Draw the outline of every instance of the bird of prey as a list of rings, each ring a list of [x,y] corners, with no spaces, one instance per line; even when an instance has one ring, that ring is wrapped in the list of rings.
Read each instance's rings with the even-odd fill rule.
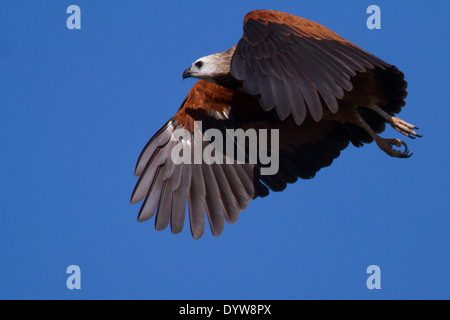
[[[197,239],[203,236],[206,216],[214,237],[222,233],[226,221],[231,224],[237,221],[240,212],[247,208],[249,200],[269,195],[269,190],[282,191],[287,185],[300,179],[312,179],[321,168],[329,166],[350,143],[357,147],[373,142],[390,157],[405,158],[411,156],[405,143],[398,139],[385,139],[378,135],[384,131],[386,123],[407,137],[418,137],[417,128],[395,116],[405,104],[407,82],[400,70],[315,22],[286,13],[269,10],[250,11],[244,18],[243,35],[237,44],[230,49],[203,57],[194,62],[183,74],[183,79],[193,77],[198,79],[182,103],[178,111],[148,142],[138,159],[134,175],[140,177],[131,196],[131,204],[144,200],[137,221],[145,221],[155,215],[155,228],[160,231],[169,225],[174,234],[182,230],[187,210],[192,236]],[[215,128],[224,132],[228,129],[278,129],[279,167],[276,174],[262,176],[261,171],[264,166],[261,162],[205,163],[174,163],[171,157],[172,150],[180,143],[184,146],[193,145],[195,134],[203,136],[208,128]],[[190,134],[179,140],[171,138],[176,129],[185,129]],[[203,150],[211,144],[212,140],[200,139]],[[405,149],[400,151],[393,146]]]

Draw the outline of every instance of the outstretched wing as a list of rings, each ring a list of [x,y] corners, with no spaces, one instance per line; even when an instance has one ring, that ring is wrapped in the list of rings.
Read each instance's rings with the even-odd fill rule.
[[[137,162],[135,173],[139,178],[131,198],[131,204],[144,200],[137,221],[149,220],[156,212],[155,225],[157,231],[166,228],[170,222],[172,233],[179,233],[183,227],[187,203],[192,236],[197,239],[204,233],[205,213],[208,218],[213,235],[219,235],[224,227],[224,222],[233,223],[238,219],[239,212],[245,209],[251,199],[268,195],[270,189],[277,191],[283,190],[287,183],[293,183],[299,178],[311,179],[319,169],[329,165],[348,144],[350,138],[339,122],[322,120],[319,124],[308,117],[300,127],[290,118],[281,122],[275,111],[266,112],[262,110],[257,98],[241,92],[232,90],[204,81],[198,81],[193,87],[176,115],[157,132],[144,148]],[[261,175],[262,164],[245,162],[241,164],[230,164],[224,159],[219,163],[208,164],[204,158],[201,164],[194,164],[194,148],[186,149],[191,162],[177,164],[173,161],[172,152],[176,151],[175,155],[185,155],[182,146],[192,146],[199,138],[203,140],[204,132],[210,128],[215,128],[222,132],[232,129],[254,130],[261,133],[259,129],[279,131],[279,168],[275,175]],[[173,138],[177,129],[183,129],[185,133],[183,139]],[[211,142],[207,140],[201,142],[201,151],[205,150]],[[201,121],[201,127],[194,121]],[[215,155],[225,158],[223,154]]]
[[[231,73],[237,80],[243,80],[244,87],[250,94],[259,95],[262,108],[266,111],[275,108],[280,119],[285,120],[291,113],[298,126],[302,123],[306,117],[308,112],[316,122],[322,118],[324,105],[334,114],[338,109],[338,100],[344,97],[344,90],[348,91],[352,90],[352,83],[351,78],[357,73],[376,67],[384,69],[390,65],[348,41],[321,25],[306,19],[281,12],[267,10],[251,11],[244,17],[244,33],[237,46],[231,62]]]
[[[200,238],[204,232],[205,211],[207,214],[212,233],[217,236],[223,231],[225,219],[228,223],[234,223],[237,219],[240,211],[244,210],[248,205],[249,200],[257,196],[254,166],[249,164],[238,164],[230,165],[222,158],[222,164],[214,163],[208,165],[205,161],[195,164],[194,154],[195,150],[194,143],[201,143],[201,155],[209,142],[203,140],[203,131],[194,121],[201,121],[202,125],[207,125],[207,118],[211,117],[218,120],[225,119],[231,107],[229,96],[231,92],[217,88],[206,82],[200,81],[193,87],[176,115],[169,121],[155,134],[142,151],[136,166],[135,175],[140,177],[136,185],[131,198],[131,203],[135,203],[144,199],[137,221],[145,221],[149,219],[156,213],[155,228],[161,230],[167,227],[170,221],[172,233],[177,233],[182,230],[185,218],[186,204],[188,204],[189,218],[192,236],[196,239]],[[186,156],[185,151],[189,160],[177,164],[173,157]],[[211,88],[217,89],[213,94]],[[172,155],[176,147],[176,153]]]

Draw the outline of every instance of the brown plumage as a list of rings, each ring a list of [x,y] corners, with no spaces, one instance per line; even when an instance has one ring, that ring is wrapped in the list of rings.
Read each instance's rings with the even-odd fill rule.
[[[285,13],[267,10],[249,12],[244,19],[244,34],[238,44],[229,50],[200,59],[183,73],[183,78],[194,77],[202,79],[195,84],[177,112],[152,138],[142,152],[137,163],[135,174],[139,178],[131,198],[132,204],[145,199],[138,217],[139,221],[149,220],[156,212],[155,224],[157,230],[165,229],[170,222],[172,233],[179,233],[183,227],[187,202],[192,235],[197,240],[204,232],[205,212],[213,235],[219,235],[224,227],[224,221],[233,224],[252,198],[268,196],[269,190],[280,191],[299,178],[310,179],[322,168],[328,166],[351,143],[356,146],[375,141],[388,155],[401,158],[410,156],[407,149],[402,153],[391,146],[407,145],[399,139],[384,139],[378,136],[388,123],[401,133],[412,138],[416,137],[415,127],[393,116],[405,105],[406,89],[403,72],[360,48],[317,23]],[[224,164],[173,164],[170,154],[179,141],[171,140],[172,133],[179,128],[187,129],[191,135],[181,143],[188,144],[193,143],[194,133],[202,137],[207,129],[216,128],[225,133],[227,129],[279,129],[279,171],[273,175],[261,175],[262,163]],[[208,147],[210,141],[202,141],[202,150]],[[202,130],[195,125],[193,121],[202,121]]]

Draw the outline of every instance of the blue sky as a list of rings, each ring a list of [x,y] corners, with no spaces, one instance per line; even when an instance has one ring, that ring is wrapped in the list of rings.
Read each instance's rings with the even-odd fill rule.
[[[450,150],[447,140],[450,102],[447,22],[450,5],[448,1],[227,1],[94,1],[7,1],[0,1],[0,296],[4,299],[437,299],[450,298],[449,205],[449,172]],[[195,80],[180,81],[182,72],[199,57],[227,49],[235,44],[242,35],[242,19],[248,11],[262,8],[280,10],[319,22],[402,70],[409,84],[407,105],[401,114],[402,118],[419,126],[424,138],[407,141],[414,154],[410,159],[392,159],[372,144],[359,149],[351,146],[328,168],[322,169],[312,181],[299,181],[282,192],[252,202],[234,225],[226,225],[221,237],[213,237],[208,228],[200,240],[192,240],[188,227],[179,235],[171,235],[170,230],[154,231],[154,219],[143,223],[136,222],[139,205],[129,205],[129,197],[136,181],[133,171],[139,153],[153,133],[176,112]],[[66,288],[66,267],[77,264],[81,269],[81,291]],[[66,9],[71,3],[81,7],[81,30],[68,30]],[[381,30],[368,30],[366,9],[371,3],[381,7]],[[381,270],[381,290],[368,290],[366,268],[377,264]],[[382,136],[402,138],[395,131],[388,129]]]

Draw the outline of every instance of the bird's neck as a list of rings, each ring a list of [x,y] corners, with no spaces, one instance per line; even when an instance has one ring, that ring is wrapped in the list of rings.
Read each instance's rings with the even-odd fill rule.
[[[241,90],[243,87],[242,81],[238,80],[231,75],[231,72],[227,74],[219,75],[213,78],[214,83],[227,88],[235,90]]]

